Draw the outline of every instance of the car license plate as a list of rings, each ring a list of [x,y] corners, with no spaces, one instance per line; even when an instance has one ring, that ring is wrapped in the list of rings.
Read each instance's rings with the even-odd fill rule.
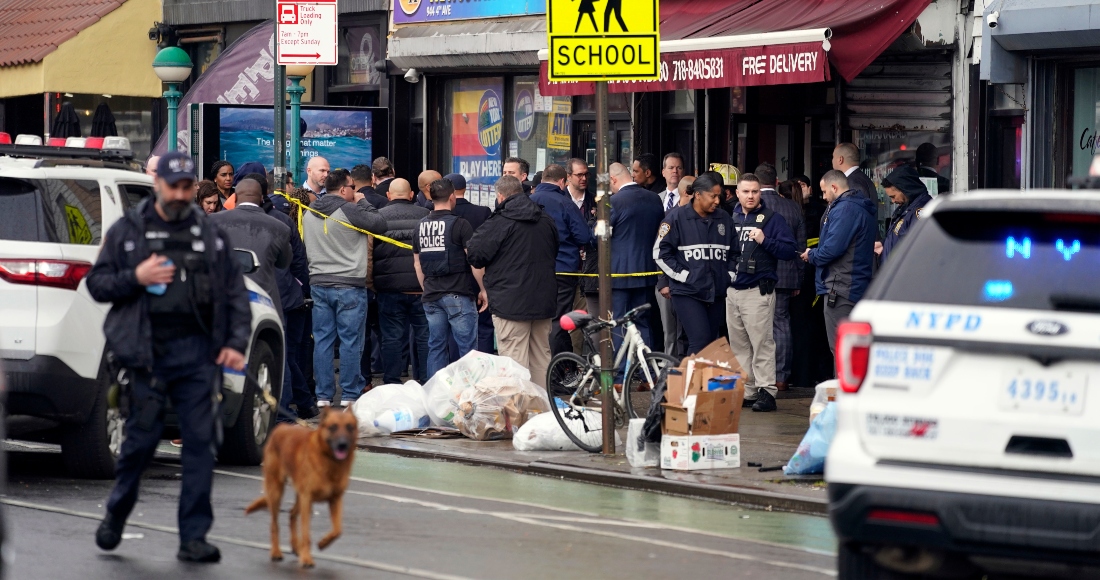
[[[1000,406],[1003,410],[1052,414],[1078,415],[1083,414],[1087,375],[1081,372],[1036,372],[1020,370],[1004,374],[999,400]]]

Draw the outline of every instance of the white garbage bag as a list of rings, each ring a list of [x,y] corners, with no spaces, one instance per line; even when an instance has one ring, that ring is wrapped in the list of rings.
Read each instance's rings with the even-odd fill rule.
[[[513,447],[518,451],[578,451],[582,450],[568,436],[562,428],[553,413],[542,413],[531,418],[513,435]],[[602,445],[602,431],[591,431],[582,436],[582,440],[589,445]],[[585,423],[592,425],[602,425],[602,415],[597,411],[585,410]],[[579,419],[566,419],[569,423],[572,431],[577,434],[584,433],[584,423]],[[616,439],[617,445],[621,445],[621,440],[616,432]]]
[[[456,399],[457,411],[452,418],[456,427],[469,438],[482,441],[508,439],[533,415],[549,413],[550,405],[546,391],[528,380],[516,378],[491,376],[481,379],[474,387],[463,390]]]
[[[415,381],[409,381],[402,385],[390,384],[375,387],[360,397],[352,406],[352,411],[357,418],[361,437],[387,436],[395,431],[427,427],[431,425],[425,402],[425,395],[423,387]]]
[[[428,413],[434,425],[454,427],[454,416],[457,411],[457,397],[465,390],[474,386],[483,379],[489,377],[508,377],[529,381],[531,377],[529,371],[508,357],[495,356],[472,350],[465,356],[438,372],[424,385]]]
[[[641,436],[646,419],[642,418],[636,418],[629,421],[625,451],[628,462],[632,467],[658,467],[660,463],[660,444],[644,441]]]

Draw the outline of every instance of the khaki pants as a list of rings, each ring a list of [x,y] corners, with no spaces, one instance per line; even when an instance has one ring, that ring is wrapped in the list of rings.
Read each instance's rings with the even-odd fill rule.
[[[731,348],[735,356],[745,372],[745,399],[756,399],[759,389],[764,389],[774,396],[778,393],[775,385],[776,377],[776,348],[773,335],[773,324],[775,301],[775,293],[762,297],[759,288],[740,290],[731,288],[727,292],[727,323]]]
[[[545,388],[547,372],[551,357],[549,338],[552,323],[551,319],[528,321],[516,321],[503,319],[494,315],[493,321],[497,337],[499,355],[508,357],[531,371],[531,382]]]

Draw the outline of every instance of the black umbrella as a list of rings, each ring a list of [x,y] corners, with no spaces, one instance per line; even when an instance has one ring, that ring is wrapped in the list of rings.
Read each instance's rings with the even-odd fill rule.
[[[62,105],[60,110],[52,125],[50,136],[59,138],[76,137],[81,137],[80,122],[73,106],[69,101]]]
[[[95,137],[100,137],[117,136],[118,134],[115,122],[115,118],[106,102],[102,102],[97,107],[93,116],[90,136]]]

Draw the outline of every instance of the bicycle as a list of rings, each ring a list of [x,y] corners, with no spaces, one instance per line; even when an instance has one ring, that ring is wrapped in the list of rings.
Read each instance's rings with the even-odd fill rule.
[[[623,340],[615,357],[613,368],[620,369],[625,361],[626,367],[623,383],[615,385],[613,396],[615,429],[625,428],[629,418],[644,418],[648,414],[652,401],[652,389],[663,369],[675,367],[680,361],[664,353],[650,352],[633,320],[651,308],[647,303],[628,312],[618,319],[604,321],[582,311],[575,311],[561,317],[562,328],[569,331],[580,329],[584,334],[584,357],[571,352],[560,353],[551,360],[547,374],[547,389],[554,415],[568,437],[580,448],[593,453],[601,451],[603,430],[600,379],[601,362],[595,336],[604,329],[623,329]]]

